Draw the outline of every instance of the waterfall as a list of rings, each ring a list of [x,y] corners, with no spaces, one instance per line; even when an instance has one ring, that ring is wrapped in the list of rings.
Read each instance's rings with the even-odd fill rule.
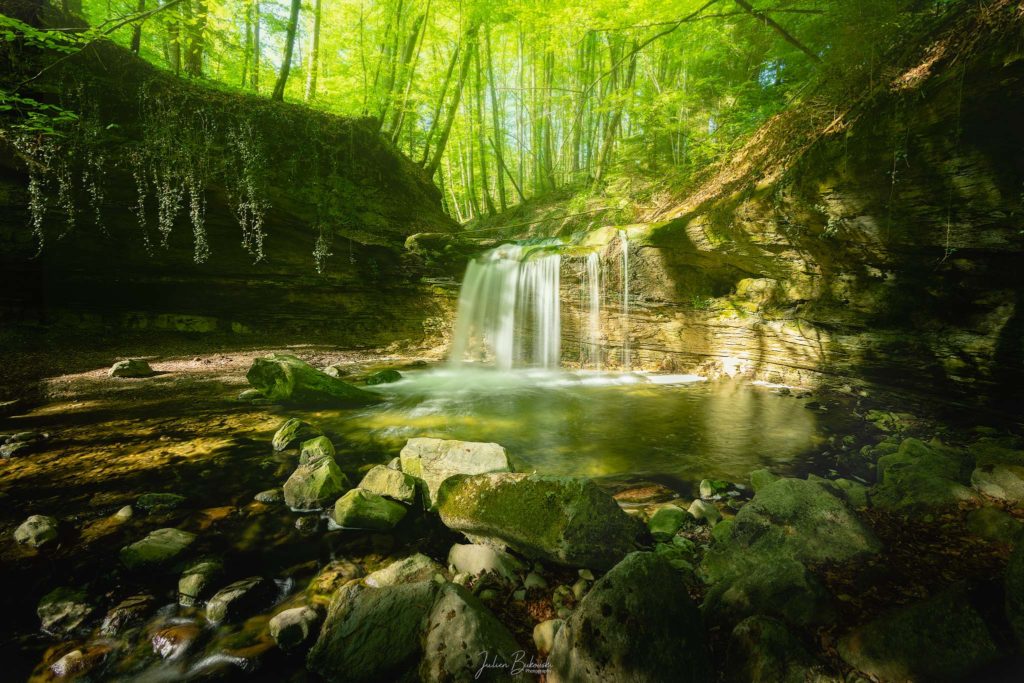
[[[618,235],[620,242],[622,254],[622,322],[623,354],[623,366],[626,371],[631,370],[631,360],[629,330],[629,253],[628,236],[625,230],[619,230]]]
[[[595,251],[587,255],[586,266],[583,277],[585,289],[589,299],[587,322],[587,345],[590,364],[597,370],[601,370],[600,328],[601,286],[600,257]]]
[[[523,366],[557,368],[560,362],[561,348],[560,275],[561,258],[558,254],[530,252],[518,245],[505,245],[486,253],[469,264],[461,289],[450,361],[455,366],[467,360],[489,361],[501,371]]]

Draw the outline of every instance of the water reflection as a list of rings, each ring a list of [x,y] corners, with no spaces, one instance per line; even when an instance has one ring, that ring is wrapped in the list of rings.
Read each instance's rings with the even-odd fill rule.
[[[646,376],[638,374],[529,370],[509,372],[470,370],[436,370],[410,374],[404,381],[378,388],[390,399],[382,405],[353,413],[320,415],[326,427],[342,436],[354,453],[396,454],[408,438],[417,436],[498,442],[507,448],[518,470],[576,476],[661,475],[691,482],[707,476],[742,481],[750,470],[766,465],[784,469],[821,442],[816,415],[804,409],[802,401],[777,395],[768,389],[738,382],[705,382],[694,376]]]

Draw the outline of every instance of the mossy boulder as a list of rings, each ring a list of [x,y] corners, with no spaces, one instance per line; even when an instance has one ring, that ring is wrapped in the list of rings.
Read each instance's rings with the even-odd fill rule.
[[[206,558],[192,562],[183,571],[178,583],[178,602],[183,606],[190,607],[195,605],[209,594],[213,586],[224,574],[224,566],[219,560]]]
[[[141,540],[124,547],[120,551],[121,562],[130,570],[151,569],[165,567],[172,564],[181,559],[196,538],[194,534],[174,528],[164,528],[153,531]]]
[[[828,624],[835,615],[832,598],[823,585],[800,562],[782,557],[774,557],[770,560],[761,555],[755,555],[740,569],[741,557],[734,565],[734,575],[713,585],[707,592],[701,610],[708,622],[720,624],[733,624],[749,616],[762,614],[774,617],[796,626],[810,626]]]
[[[371,386],[376,385],[392,383],[399,381],[403,378],[401,374],[398,370],[390,369],[385,369],[369,376],[366,380],[366,384]]]
[[[328,457],[333,459],[336,453],[333,443],[325,436],[318,436],[302,442],[300,449],[300,457],[299,462],[303,463],[321,458]]]
[[[683,525],[688,516],[688,512],[670,503],[657,509],[648,521],[648,528],[656,541],[668,541],[676,534]]]
[[[978,500],[978,495],[964,484],[965,478],[964,473],[970,471],[969,461],[963,453],[935,444],[927,444],[917,439],[910,438],[903,441],[896,452],[880,457],[877,464],[879,482],[871,492],[872,503],[881,509],[908,514],[925,514],[955,507],[962,502],[973,502]]]
[[[1014,517],[1003,510],[993,507],[982,507],[970,511],[967,515],[967,528],[972,534],[994,542],[1013,544],[1024,529],[1024,525]]]
[[[666,676],[679,683],[711,681],[712,677],[700,614],[688,594],[684,583],[667,560],[653,553],[634,552],[628,555],[595,583],[572,614],[557,631],[548,661],[550,668],[547,679],[553,683],[597,680],[613,682],[666,680]]]
[[[139,378],[151,376],[155,373],[150,366],[145,360],[137,359],[129,359],[115,362],[107,373],[111,378]]]
[[[729,536],[724,542],[716,543],[705,556],[702,566],[703,574],[713,583],[742,568],[753,554],[773,558],[784,557],[806,564],[859,562],[879,552],[882,546],[873,533],[845,502],[828,487],[812,481],[786,478],[776,481],[762,489],[737,513]]]
[[[513,671],[512,664],[522,649],[508,630],[481,601],[462,586],[446,583],[441,588],[427,618],[423,639],[424,654],[419,668],[421,681],[491,681],[495,683],[506,681],[532,681],[534,677],[521,671]],[[485,660],[487,664],[498,666],[484,668]]]
[[[37,605],[37,615],[40,620],[41,628],[46,632],[58,635],[66,635],[78,629],[93,611],[94,607],[84,591],[68,587],[58,587],[43,597]]]
[[[749,476],[752,487],[755,493],[781,478],[767,469],[760,469],[751,472]]]
[[[381,496],[409,504],[415,503],[417,495],[416,480],[412,477],[402,472],[379,464],[368,471],[358,485],[359,488]]]
[[[987,496],[1016,504],[1024,503],[1024,466],[1011,464],[985,464],[976,468],[971,474],[971,484],[977,490]]]
[[[987,619],[975,608],[966,587],[958,585],[925,601],[892,611],[854,630],[840,640],[838,650],[843,659],[851,666],[880,680],[893,681],[919,680],[938,681],[968,680],[971,674],[996,660],[1003,654],[989,627]]]
[[[408,441],[400,453],[400,465],[403,472],[423,482],[427,498],[431,507],[436,505],[438,491],[442,483],[450,477],[461,474],[471,475],[495,472],[508,472],[512,471],[505,449],[497,443],[469,442],[428,438],[413,438]]]
[[[297,357],[285,354],[272,354],[266,357],[255,359],[246,376],[250,384],[264,393],[268,399],[274,402],[298,405],[367,405],[381,401],[379,396],[350,385],[339,379],[325,374]]]
[[[643,533],[642,525],[623,511],[612,497],[591,481],[585,479],[506,473],[460,475],[447,479],[440,488],[437,507],[443,523],[450,528],[463,533],[473,541],[508,546],[526,556],[569,566],[608,569],[635,548]]]
[[[276,432],[272,440],[272,446],[275,451],[283,451],[324,434],[320,429],[304,421],[295,418],[291,418],[281,425]]]
[[[336,502],[333,515],[334,523],[344,528],[384,531],[394,528],[407,514],[407,509],[404,505],[367,491],[357,488],[349,491]]]
[[[308,510],[321,509],[329,505],[351,488],[349,481],[332,457],[324,456],[298,465],[283,487],[284,500],[287,505],[296,510]]]
[[[377,683],[381,681],[415,680],[421,653],[421,635],[424,622],[433,605],[440,586],[430,581],[373,588],[356,583],[349,583],[335,592],[318,638],[307,657],[307,667],[327,680],[342,680],[354,683]]]

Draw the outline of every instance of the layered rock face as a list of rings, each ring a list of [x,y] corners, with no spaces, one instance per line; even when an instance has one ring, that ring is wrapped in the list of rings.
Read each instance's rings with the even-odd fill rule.
[[[347,119],[248,95],[210,90],[162,72],[114,45],[100,44],[52,67],[24,94],[49,102],[56,91],[64,93],[59,104],[76,113],[80,120],[52,151],[8,135],[0,145],[0,318],[6,327],[66,325],[102,331],[218,333],[244,339],[329,340],[342,345],[386,344],[397,339],[421,340],[430,332],[423,323],[442,313],[444,304],[401,263],[404,238],[417,231],[448,232],[456,226],[442,211],[439,192],[421,170],[383,141],[369,121]],[[60,17],[41,16],[40,3],[25,2],[23,19],[35,24],[64,26]],[[21,52],[16,63],[37,66],[55,57]],[[51,152],[54,163],[45,167],[38,160]]]

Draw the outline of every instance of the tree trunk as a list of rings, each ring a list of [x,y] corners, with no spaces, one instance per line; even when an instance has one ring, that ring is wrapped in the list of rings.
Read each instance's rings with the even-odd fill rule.
[[[497,162],[498,168],[496,175],[500,212],[505,212],[507,208],[507,202],[504,175],[501,170],[505,168],[503,153],[504,138],[502,120],[504,109],[501,103],[498,99],[494,71],[489,26],[485,31],[485,39],[488,77],[493,125],[493,147]]]
[[[261,61],[261,19],[260,4],[259,0],[253,0],[253,6],[254,36],[253,40],[254,60],[251,81],[251,86],[258,94],[259,88]]]
[[[482,81],[482,61],[480,55],[479,41],[475,47],[475,63],[476,119],[479,154],[482,196],[488,215],[496,215],[496,208],[490,194],[488,160],[485,125],[483,113],[483,107],[485,96]]]
[[[424,145],[422,158],[420,162],[420,166],[425,166],[429,157],[430,145],[433,137],[438,127],[439,120],[447,93],[455,67],[458,61],[461,45],[457,45],[452,55],[441,90],[437,103],[431,117],[430,126],[427,132]]]
[[[771,28],[777,33],[786,41],[798,49],[810,58],[813,63],[822,63],[819,56],[800,42],[780,25],[772,19],[765,13],[758,10],[753,7],[745,0],[735,0],[736,3],[749,14],[765,25]]]
[[[315,0],[312,37],[312,43],[310,51],[304,97],[307,102],[315,99],[317,83],[319,62],[319,55],[321,24],[321,10],[322,0]]]
[[[130,46],[131,52],[137,55],[139,55],[141,47],[142,29],[142,21],[136,21],[133,27],[132,36]],[[146,4],[145,0],[138,0],[137,11],[140,14],[144,12],[146,8]]]
[[[289,19],[287,27],[284,56],[282,62],[278,78],[275,84],[271,99],[278,101],[283,101],[285,89],[289,75],[291,59],[293,54],[299,14],[301,6],[301,0],[291,0]]]
[[[245,40],[243,54],[241,77],[241,88],[247,88],[249,73],[248,71],[252,48],[252,5],[247,3],[245,15]]]
[[[389,69],[385,83],[383,96],[380,98],[379,113],[377,118],[378,130],[382,130],[385,119],[391,104],[391,100],[395,87],[396,79],[398,75],[400,37],[400,29],[402,20],[403,0],[398,0],[394,24],[393,41],[388,50],[389,60]]]
[[[635,76],[638,48],[638,42],[634,40],[633,48],[629,61],[623,84],[619,91],[622,96],[615,104],[612,112],[608,120],[595,174],[595,182],[600,182],[611,159],[611,153],[620,125],[625,104],[624,100],[632,87]]]
[[[400,75],[400,83],[404,82],[404,86],[401,101],[397,104],[393,113],[391,127],[393,143],[397,146],[399,142],[405,119],[409,98],[414,80],[415,73],[426,32],[426,22],[429,12],[430,4],[429,0],[424,13],[419,16],[413,25],[403,58],[402,71]]]
[[[203,61],[205,46],[205,35],[208,13],[206,0],[192,0],[189,4],[191,14],[187,31],[189,39],[185,63],[185,70],[187,75],[194,78],[200,78],[203,73]]]
[[[440,164],[446,146],[451,133],[451,129],[458,111],[459,103],[471,63],[472,49],[472,43],[476,40],[479,24],[474,22],[467,30],[463,43],[465,44],[459,78],[449,108],[448,115],[433,155],[426,168],[428,175],[432,177]]]

